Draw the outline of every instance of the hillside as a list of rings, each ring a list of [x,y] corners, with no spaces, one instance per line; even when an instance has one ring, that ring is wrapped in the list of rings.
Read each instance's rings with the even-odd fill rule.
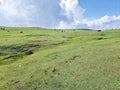
[[[108,30],[100,32],[87,30],[53,30],[38,28],[23,28],[3,27],[6,29],[0,29],[0,90],[119,90],[120,88],[120,30]]]

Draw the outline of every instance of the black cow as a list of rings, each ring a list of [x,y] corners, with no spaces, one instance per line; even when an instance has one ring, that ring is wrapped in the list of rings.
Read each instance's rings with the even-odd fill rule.
[[[98,30],[98,32],[101,32],[103,30]]]

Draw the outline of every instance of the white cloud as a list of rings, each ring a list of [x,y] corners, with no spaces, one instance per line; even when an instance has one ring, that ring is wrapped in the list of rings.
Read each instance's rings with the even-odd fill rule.
[[[57,27],[62,28],[85,28],[100,29],[105,29],[116,28],[120,28],[120,16],[110,16],[106,15],[98,19],[92,20],[87,20],[87,19],[83,17],[85,12],[85,9],[81,8],[82,7],[78,4],[78,0],[61,0],[60,4],[61,8],[62,10],[63,8],[64,14],[69,20],[62,20],[59,22],[59,26]]]
[[[49,27],[67,28],[86,28],[101,29],[118,28],[120,28],[120,16],[110,16],[106,15],[100,18],[92,20],[87,20],[89,19],[84,18],[85,9],[80,6],[78,0],[51,0],[53,1],[47,0],[0,0],[0,25],[17,26],[32,26]]]
[[[74,28],[78,25],[76,25],[76,21],[83,21],[83,15],[85,11],[85,9],[81,8],[79,5],[78,0],[61,0],[60,5],[60,6],[62,10],[63,15],[67,18],[66,20],[62,20],[59,22],[59,26],[57,27],[62,28]]]
[[[17,26],[36,26],[49,27],[53,27],[56,23],[58,20],[59,19],[57,14],[59,10],[57,10],[59,6],[58,0],[53,1],[49,2],[49,0],[35,0],[37,1],[31,0],[0,0],[0,25]]]
[[[86,24],[89,26],[87,27],[92,27],[104,29],[108,28],[106,29],[115,28],[120,28],[120,16],[110,16],[106,15],[104,16],[99,19],[94,20],[90,21],[86,21],[88,22]]]
[[[61,0],[60,5],[64,12],[66,17],[69,19],[77,20],[81,20],[83,16],[83,14],[85,10],[79,6],[78,1],[79,0]]]
[[[31,15],[33,13],[32,10],[30,14],[29,10],[34,9],[35,9],[35,6],[32,5],[26,6],[23,4],[22,5],[23,1],[21,0],[15,0],[17,1],[13,0],[0,0],[1,4],[0,5],[0,16],[4,17],[0,19],[2,20],[0,21],[6,21],[4,22],[8,25],[17,25],[17,26],[21,25],[25,25],[25,26],[29,25],[29,21],[30,19],[29,15]]]

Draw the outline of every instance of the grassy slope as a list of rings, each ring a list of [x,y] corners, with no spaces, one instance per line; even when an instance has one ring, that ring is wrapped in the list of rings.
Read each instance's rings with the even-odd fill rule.
[[[119,90],[120,88],[120,41],[119,43],[120,37],[120,30],[113,30],[100,32],[92,31],[87,31],[65,30],[65,32],[54,30],[47,30],[35,28],[11,28],[7,27],[5,31],[1,30],[0,31],[0,90],[35,90],[33,89],[42,90]],[[33,54],[27,54],[25,53],[29,51],[33,52],[31,53]],[[23,31],[23,33],[19,32]],[[98,39],[103,38],[100,40]]]

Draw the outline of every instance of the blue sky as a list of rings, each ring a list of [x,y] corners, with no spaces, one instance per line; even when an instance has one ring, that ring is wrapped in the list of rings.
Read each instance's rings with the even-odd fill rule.
[[[0,0],[0,25],[3,26],[18,26],[37,27],[56,28],[82,28],[99,29],[103,29],[120,28],[120,0],[50,0],[52,1],[48,0]]]
[[[86,9],[86,12],[84,14],[85,17],[89,19],[92,19],[99,18],[105,15],[113,16],[114,15],[118,15],[116,16],[120,15],[120,0],[79,0],[79,5],[82,5],[80,6]]]

